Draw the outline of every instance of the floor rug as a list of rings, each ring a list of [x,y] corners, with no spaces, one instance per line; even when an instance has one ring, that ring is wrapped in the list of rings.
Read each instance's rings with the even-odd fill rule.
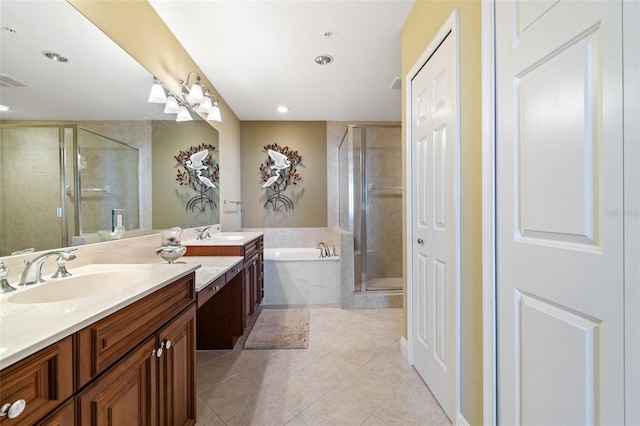
[[[309,333],[309,309],[268,309],[264,308],[260,313],[251,331],[244,344],[244,349],[304,349],[308,347]]]

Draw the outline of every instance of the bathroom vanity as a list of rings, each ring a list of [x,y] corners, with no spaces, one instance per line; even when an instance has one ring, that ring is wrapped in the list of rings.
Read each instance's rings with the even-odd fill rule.
[[[89,284],[96,269],[108,276],[110,270],[134,269],[135,282],[129,285],[114,282],[114,287],[76,298],[47,293],[52,301],[42,301],[45,286],[65,285],[63,279],[0,296],[3,317],[0,325],[3,352],[0,356],[0,424],[78,425],[101,424],[128,425],[138,419],[139,424],[194,424],[196,415],[195,374],[196,305],[195,272],[197,265],[157,265],[94,265],[79,268],[78,281],[85,272]],[[24,303],[33,297],[39,303]]]
[[[263,297],[263,277],[264,241],[262,233],[256,232],[224,232],[214,234],[210,239],[182,242],[187,248],[186,258],[193,256],[203,257],[216,256],[240,256],[242,260],[240,267],[233,270],[232,275],[225,276],[225,289],[221,283],[216,284],[220,292],[218,296],[208,299],[207,294],[211,292],[203,293],[202,303],[198,299],[198,311],[197,315],[198,329],[198,349],[214,349],[233,348],[237,340],[243,333],[261,302]],[[213,329],[214,324],[224,324],[224,335],[231,328],[233,334],[230,340],[227,335],[223,340],[212,335],[218,331]]]

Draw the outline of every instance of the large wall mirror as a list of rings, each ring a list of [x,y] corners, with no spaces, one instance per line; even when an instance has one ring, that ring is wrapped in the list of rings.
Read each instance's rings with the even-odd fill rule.
[[[121,237],[112,231],[119,220],[125,228],[124,237],[133,236],[172,226],[190,227],[219,222],[219,183],[207,193],[213,204],[203,211],[189,210],[186,204],[192,195],[177,179],[180,168],[175,156],[184,151],[202,145],[213,146],[212,158],[215,165],[218,160],[218,132],[193,112],[194,121],[176,123],[174,114],[163,114],[164,105],[146,102],[154,77],[68,3],[62,0],[50,1],[3,0],[0,4],[0,105],[9,107],[9,111],[0,111],[0,257],[25,249],[41,250],[101,241]]]

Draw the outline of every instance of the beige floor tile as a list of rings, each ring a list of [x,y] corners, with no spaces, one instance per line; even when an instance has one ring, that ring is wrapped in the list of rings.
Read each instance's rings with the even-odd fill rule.
[[[359,371],[334,388],[333,391],[342,397],[343,399],[351,401],[355,405],[359,406],[372,413],[387,397],[393,393],[396,387],[385,382],[378,380],[365,372]]]
[[[361,371],[369,375],[377,380],[381,381],[393,386],[397,386],[405,380],[412,370],[404,360],[396,362],[391,362],[386,354],[383,352],[370,361],[362,367]]]
[[[237,350],[218,359],[221,361],[230,363],[230,364],[234,370],[241,371],[252,368],[256,365],[266,361],[275,356],[274,352],[270,350]]]
[[[445,413],[425,386],[421,392],[417,395],[411,391],[401,386],[375,410],[374,415],[388,424],[432,425],[435,426],[451,424]]]
[[[345,426],[361,424],[371,413],[367,410],[354,404],[350,401],[345,399],[338,393],[331,391],[297,416],[308,425],[338,425]]]
[[[362,426],[385,426],[389,424],[374,415],[370,415],[362,424]]]
[[[337,355],[331,353],[311,364],[302,371],[308,374],[320,383],[328,388],[332,388],[340,383],[357,370],[360,366],[356,364],[349,362]]]
[[[219,358],[232,352],[232,350],[213,350],[209,351],[196,351],[196,366],[200,366],[211,361]]]
[[[300,373],[289,377],[268,391],[270,395],[288,408],[292,412],[297,415],[327,393],[329,389],[312,378],[307,375]]]
[[[288,422],[286,426],[306,426],[306,424],[298,418],[296,417],[289,422]]]
[[[206,404],[198,396],[197,401],[197,419],[196,426],[212,426],[225,425]]]
[[[243,370],[242,374],[254,383],[264,389],[268,389],[276,385],[287,378],[294,371],[291,365],[280,360],[275,357],[256,365],[251,368]]]
[[[198,393],[219,383],[239,373],[233,369],[231,364],[222,361],[219,359],[202,365],[196,368],[196,389]]]
[[[290,365],[293,371],[297,371],[309,365],[328,353],[325,348],[315,347],[302,350],[281,350],[277,352],[275,356],[281,361]]]
[[[222,417],[254,397],[260,392],[260,388],[245,377],[238,374],[229,379],[198,394],[207,405],[217,416]]]
[[[296,416],[263,391],[257,395],[236,409],[222,416],[222,419],[226,425],[232,426],[237,425],[241,426],[252,425],[261,425],[268,426],[285,425]]]

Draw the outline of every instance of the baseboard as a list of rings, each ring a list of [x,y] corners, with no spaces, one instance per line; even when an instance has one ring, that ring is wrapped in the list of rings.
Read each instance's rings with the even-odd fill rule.
[[[460,413],[457,414],[456,422],[456,426],[470,426],[469,422],[464,418],[461,413]]]
[[[401,336],[400,342],[400,346],[401,352],[404,358],[410,363],[408,349],[408,343],[407,339],[403,336]]]

